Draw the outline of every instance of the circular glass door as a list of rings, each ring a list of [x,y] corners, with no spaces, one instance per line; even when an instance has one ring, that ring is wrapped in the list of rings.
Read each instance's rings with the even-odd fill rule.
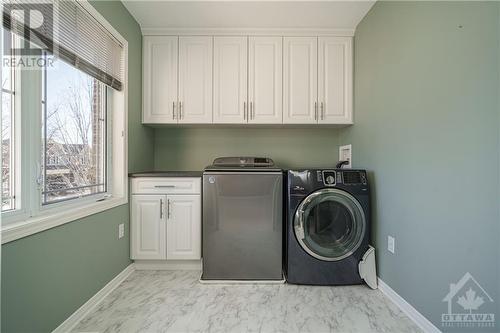
[[[316,191],[311,194],[303,200],[297,209],[294,220],[294,228],[296,237],[303,249],[317,259],[328,261],[337,261],[345,258],[352,254],[360,245],[365,233],[366,223],[364,212],[358,201],[351,195],[344,191],[329,188]]]

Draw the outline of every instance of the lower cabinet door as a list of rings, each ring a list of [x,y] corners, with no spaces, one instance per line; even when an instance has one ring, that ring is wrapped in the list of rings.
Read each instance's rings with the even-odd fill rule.
[[[201,259],[201,199],[200,195],[167,195],[167,259],[186,260]]]
[[[167,197],[164,195],[131,195],[131,258],[142,260],[157,260],[166,259],[166,211]]]

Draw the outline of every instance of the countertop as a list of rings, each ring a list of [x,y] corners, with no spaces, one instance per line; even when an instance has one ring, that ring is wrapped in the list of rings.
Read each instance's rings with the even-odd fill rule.
[[[203,173],[202,171],[147,171],[145,172],[141,172],[129,173],[129,177],[135,178],[140,177],[202,177]]]

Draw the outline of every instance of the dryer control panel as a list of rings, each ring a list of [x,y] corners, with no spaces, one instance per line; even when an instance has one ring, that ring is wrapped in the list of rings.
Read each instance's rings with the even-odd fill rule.
[[[325,186],[332,186],[336,185],[337,179],[337,173],[333,170],[326,170],[322,171],[322,176],[323,182]]]
[[[322,183],[326,186],[334,186],[338,184],[351,185],[367,185],[367,178],[365,170],[340,170],[316,170],[317,182]]]
[[[343,184],[348,185],[366,185],[367,183],[366,171],[360,171],[352,170],[354,171],[348,170],[344,171],[342,171]]]

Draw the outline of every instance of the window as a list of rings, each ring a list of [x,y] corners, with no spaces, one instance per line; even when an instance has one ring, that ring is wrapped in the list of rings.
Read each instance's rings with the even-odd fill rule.
[[[1,36],[3,41],[2,64],[2,133],[2,243],[7,242],[123,204],[127,203],[127,87],[126,76],[128,44],[87,1],[50,0],[36,8],[43,15],[52,10],[57,17],[57,30],[47,26],[35,31],[4,8]],[[27,13],[37,5],[30,2],[16,2],[16,9]],[[25,54],[27,43],[31,53]],[[27,29],[35,33],[31,34],[25,33]],[[51,32],[60,34],[52,36]]]
[[[16,209],[15,193],[16,185],[16,144],[15,127],[16,129],[15,112],[15,79],[14,70],[2,64],[2,104],[2,133],[1,131],[2,139],[2,190],[1,194],[2,200],[2,212]],[[10,33],[4,31],[4,50],[11,50],[11,45],[12,37]]]
[[[107,192],[107,140],[106,125],[107,119],[106,86],[102,83],[79,70],[58,59],[52,59],[52,66],[44,69],[42,93],[42,164],[43,189],[42,196],[43,205]]]

